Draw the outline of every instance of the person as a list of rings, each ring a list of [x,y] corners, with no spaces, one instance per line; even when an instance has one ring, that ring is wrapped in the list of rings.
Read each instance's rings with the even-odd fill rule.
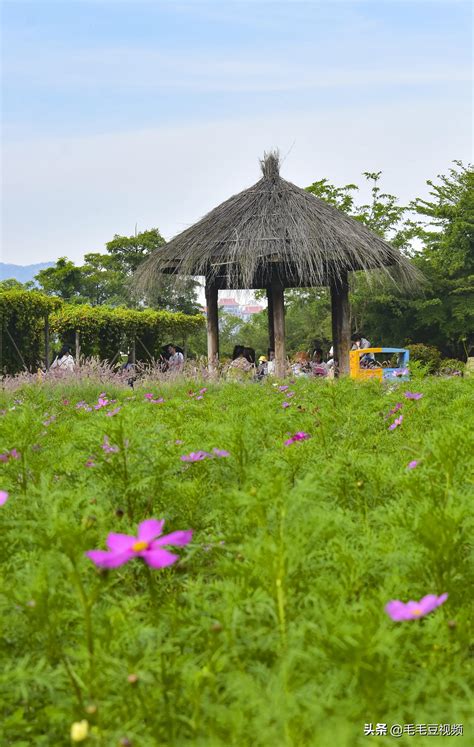
[[[134,389],[134,383],[137,378],[135,374],[135,365],[133,361],[133,355],[130,351],[127,355],[127,359],[121,367],[121,371],[131,374],[127,381],[128,386]]]
[[[182,370],[184,363],[184,358],[183,351],[177,346],[173,344],[169,344],[167,347],[167,351],[169,355],[168,362],[168,370],[177,372]]]
[[[275,353],[274,349],[269,348],[267,352],[267,354],[268,360],[266,369],[267,375],[274,375],[275,373]]]
[[[333,371],[335,367],[334,358],[334,348],[332,344],[331,345],[328,354],[328,360],[326,364],[328,369],[328,371]]]
[[[358,332],[353,334],[351,338],[352,344],[351,350],[366,349],[371,347],[371,343]],[[360,363],[362,367],[370,367],[373,363],[375,361],[375,357],[373,353],[369,353],[360,357]]]
[[[256,354],[255,349],[248,347],[244,347],[244,351],[243,352],[244,356],[249,362],[253,366],[255,366],[256,360]]]
[[[303,351],[295,353],[291,366],[291,370],[294,376],[306,376],[310,370],[310,358],[307,352]]]
[[[249,358],[249,349],[241,345],[236,345],[233,350],[232,359],[228,367],[227,372],[230,378],[248,378],[247,375],[251,372],[254,367],[254,365]]]
[[[267,357],[263,355],[261,355],[258,360],[257,373],[257,378],[260,380],[266,376],[268,372],[267,370],[268,362]]]
[[[314,376],[328,376],[328,368],[327,364],[323,360],[323,352],[321,348],[316,348],[313,352],[311,364],[311,370]]]
[[[51,369],[57,369],[65,371],[73,372],[75,367],[74,359],[71,354],[68,346],[64,345],[61,349],[58,354],[53,361],[51,365]]]

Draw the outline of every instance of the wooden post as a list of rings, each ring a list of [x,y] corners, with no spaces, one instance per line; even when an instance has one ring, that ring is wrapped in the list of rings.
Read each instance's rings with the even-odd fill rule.
[[[272,305],[274,325],[275,373],[277,377],[283,378],[286,374],[286,367],[285,329],[284,308],[284,289],[280,279],[274,275],[271,286]]]
[[[349,353],[351,345],[350,334],[350,317],[349,294],[348,275],[345,271],[337,281],[333,281],[330,286],[332,319],[332,329],[335,369],[336,375],[345,375],[349,374]]]
[[[206,280],[205,293],[206,297],[207,313],[207,337],[208,359],[208,368],[211,373],[217,369],[219,354],[219,339],[218,316],[218,289],[216,284]]]
[[[79,366],[80,360],[80,336],[79,331],[75,330],[75,362],[77,366]]]
[[[49,326],[49,317],[50,316],[46,315],[45,320],[44,336],[45,344],[45,370],[48,371],[50,366],[50,349]]]
[[[275,351],[275,340],[274,321],[273,300],[271,286],[266,287],[267,301],[268,327],[269,349]]]

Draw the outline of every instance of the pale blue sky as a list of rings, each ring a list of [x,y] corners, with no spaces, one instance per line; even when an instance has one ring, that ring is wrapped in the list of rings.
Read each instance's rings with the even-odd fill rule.
[[[3,181],[2,260],[23,263],[53,259],[64,254],[79,261],[84,252],[99,250],[112,235],[157,226],[168,239],[222,200],[258,179],[258,159],[264,150],[277,145],[286,154],[283,175],[302,186],[324,176],[336,182],[359,181],[362,170],[384,170],[386,189],[408,199],[424,191],[424,181],[447,169],[454,158],[471,159],[471,3],[454,0],[342,2],[335,0],[274,2],[270,0],[169,2],[104,0],[53,2],[2,1]]]

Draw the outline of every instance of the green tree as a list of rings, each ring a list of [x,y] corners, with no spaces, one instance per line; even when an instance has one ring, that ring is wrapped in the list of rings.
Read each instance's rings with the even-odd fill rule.
[[[46,268],[39,271],[35,278],[40,288],[45,294],[58,296],[64,300],[73,301],[81,301],[85,300],[82,295],[83,287],[83,279],[81,269],[65,257],[61,257],[57,261],[55,266]]]
[[[12,290],[29,290],[33,288],[34,284],[32,281],[27,281],[26,283],[22,283],[14,278],[8,278],[0,281],[0,292]]]
[[[77,266],[65,257],[59,259],[55,266],[40,271],[35,278],[40,289],[48,295],[56,295],[68,301],[81,303],[88,302],[93,305],[108,304],[114,306],[122,305],[132,307],[147,305],[153,308],[171,311],[180,311],[190,314],[198,313],[199,307],[196,291],[199,285],[194,279],[184,280],[178,288],[170,279],[164,278],[160,286],[151,290],[143,297],[137,296],[133,289],[132,277],[139,265],[150,253],[164,244],[164,240],[158,229],[154,228],[128,237],[117,235],[106,245],[107,254],[96,253],[86,253],[83,266]]]

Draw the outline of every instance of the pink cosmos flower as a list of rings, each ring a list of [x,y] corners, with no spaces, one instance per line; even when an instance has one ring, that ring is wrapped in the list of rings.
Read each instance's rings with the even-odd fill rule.
[[[286,401],[285,400],[282,404],[282,407],[285,409],[289,407],[290,407],[290,403]]]
[[[213,449],[213,454],[217,457],[222,458],[230,456],[230,453],[227,451],[222,449],[214,448]]]
[[[67,399],[63,399],[62,404],[66,406],[69,405],[69,400]]]
[[[154,404],[160,404],[165,402],[164,398],[162,397],[159,398],[150,400],[151,403]]]
[[[311,438],[311,435],[305,432],[297,432],[283,443],[286,447],[296,442],[302,441]]]
[[[11,459],[15,459],[15,460],[19,459],[21,455],[15,447],[14,449],[13,449],[2,454],[0,454],[0,461],[5,463],[11,460]]]
[[[419,602],[411,601],[404,603],[398,600],[393,600],[388,603],[385,608],[386,613],[395,621],[402,621],[420,618],[431,612],[445,602],[449,595],[445,593],[440,596],[430,594],[423,597]]]
[[[202,400],[204,398],[203,395],[198,395],[196,398],[196,400]]]
[[[5,504],[7,501],[9,497],[9,493],[6,491],[0,490],[0,506]]]
[[[404,393],[405,398],[411,400],[417,400],[422,399],[423,395],[422,393],[410,392],[408,391]]]
[[[393,372],[393,376],[396,377],[407,376],[409,373],[409,369],[407,368],[401,368],[403,369],[396,370]]]
[[[399,417],[395,419],[388,429],[391,431],[395,430],[396,428],[402,424],[403,419],[403,415],[400,415]]]
[[[120,449],[119,448],[118,446],[114,446],[110,444],[108,437],[105,434],[103,442],[101,446],[105,453],[118,453]]]
[[[120,412],[122,408],[121,407],[117,407],[112,410],[107,412],[105,416],[112,417],[116,415]]]
[[[144,394],[144,398],[148,400],[152,400],[154,398],[154,394],[150,392]]]
[[[104,396],[100,395],[98,399],[98,404],[94,406],[94,409],[97,410],[101,409],[109,404],[109,400]]]
[[[181,546],[188,544],[192,538],[192,530],[178,531],[162,536],[162,531],[164,524],[164,520],[148,519],[138,525],[137,537],[114,533],[109,533],[106,542],[109,550],[92,550],[85,553],[97,566],[104,568],[117,568],[135,557],[141,557],[151,568],[162,568],[173,564],[180,557],[163,548],[170,545]]]
[[[90,458],[86,461],[85,465],[86,467],[91,468],[96,466],[96,464],[93,459],[94,458]]]
[[[175,445],[181,445],[185,442],[182,440],[179,439],[175,440]]]
[[[397,403],[388,413],[385,417],[385,419],[389,418],[392,415],[399,411],[402,407],[403,406],[402,403]]]
[[[191,452],[190,454],[181,456],[181,461],[188,462],[196,462],[201,461],[205,459],[212,458],[212,454],[201,450],[195,452]]]
[[[206,393],[207,392],[207,388],[203,387],[205,388],[201,388],[199,393],[202,394]]]
[[[415,460],[411,460],[407,466],[407,469],[411,469],[410,470],[414,469],[419,465],[419,461]]]

